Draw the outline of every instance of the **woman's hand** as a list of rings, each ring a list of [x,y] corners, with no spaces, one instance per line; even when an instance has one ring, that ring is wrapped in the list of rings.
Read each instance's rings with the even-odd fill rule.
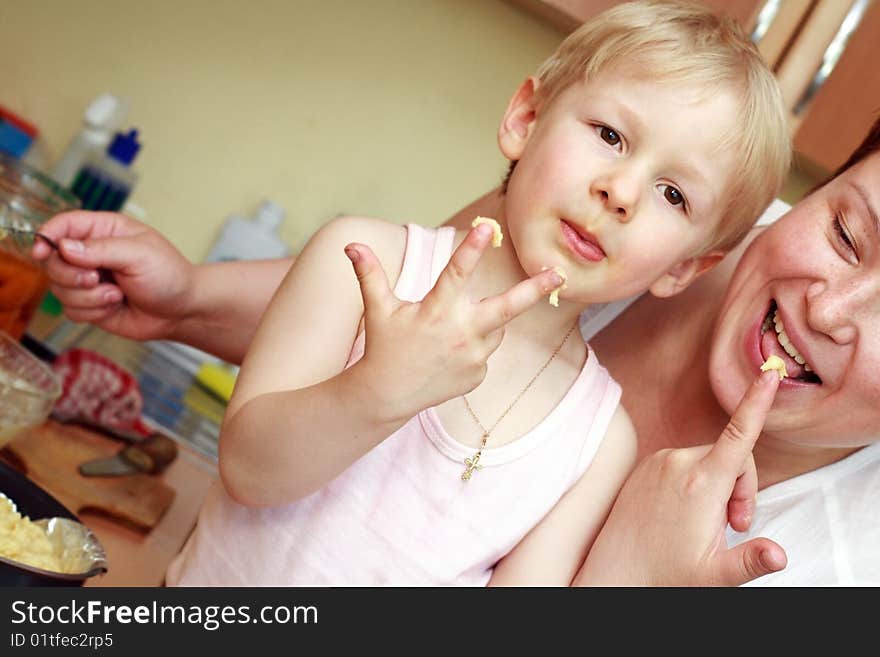
[[[119,213],[73,211],[57,215],[41,226],[40,232],[60,245],[60,257],[42,240],[36,240],[32,253],[36,260],[48,259],[47,272],[51,282],[51,290],[64,305],[65,315],[72,321],[93,323],[106,330],[125,337],[143,339],[165,337],[173,325],[185,316],[194,276],[194,267],[171,243],[155,230]],[[113,280],[100,281],[98,269],[109,271]]]
[[[369,374],[371,385],[384,387],[384,398],[401,401],[400,407],[388,410],[401,417],[410,417],[420,411],[471,391],[481,383],[485,376],[489,357],[502,342],[505,325],[563,283],[558,273],[550,269],[517,284],[506,292],[474,303],[466,295],[466,286],[492,236],[492,227],[483,224],[472,229],[454,253],[432,289],[419,304],[402,301],[394,296],[382,267],[370,249],[363,244],[348,244],[345,252],[352,261],[359,280],[363,300],[366,341],[364,358],[355,367],[363,367]]]
[[[786,567],[786,555],[779,545],[766,538],[755,538],[732,549],[726,547],[725,532],[728,522],[738,531],[744,531],[750,524],[757,487],[757,477],[751,451],[760,433],[778,387],[778,376],[773,370],[761,374],[747,391],[726,428],[713,446],[662,450],[644,460],[633,472],[623,487],[602,530],[575,581],[576,585],[642,586],[736,586]]]

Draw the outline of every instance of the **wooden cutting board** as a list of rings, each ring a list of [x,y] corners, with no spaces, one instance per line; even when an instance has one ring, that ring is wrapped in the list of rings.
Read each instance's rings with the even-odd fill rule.
[[[147,532],[155,526],[169,508],[176,492],[154,475],[140,473],[115,477],[84,477],[78,473],[78,465],[87,460],[115,455],[125,444],[82,427],[61,424],[50,420],[42,425],[29,429],[4,447],[12,456],[9,461],[76,514],[86,511],[106,516],[140,531]]]

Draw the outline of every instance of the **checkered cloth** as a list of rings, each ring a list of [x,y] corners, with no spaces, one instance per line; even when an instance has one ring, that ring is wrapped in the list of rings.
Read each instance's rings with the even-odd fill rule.
[[[111,429],[135,432],[144,436],[150,435],[151,431],[143,422],[141,417],[143,398],[136,378],[130,372],[102,354],[87,349],[75,348],[61,353],[55,360],[52,367],[62,380],[63,390],[53,409],[53,416],[62,421],[72,422],[79,421],[98,425]]]

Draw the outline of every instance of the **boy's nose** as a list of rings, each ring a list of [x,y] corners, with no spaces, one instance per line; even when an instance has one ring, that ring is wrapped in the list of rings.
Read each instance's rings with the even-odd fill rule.
[[[633,217],[639,200],[639,188],[634,176],[626,175],[622,172],[618,171],[595,178],[591,186],[591,194],[600,201],[605,209],[615,216],[618,221],[625,223],[629,222]]]

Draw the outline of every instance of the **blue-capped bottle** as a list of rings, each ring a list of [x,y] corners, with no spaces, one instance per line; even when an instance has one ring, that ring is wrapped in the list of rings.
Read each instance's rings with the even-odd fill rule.
[[[91,210],[114,211],[120,210],[131,193],[138,179],[138,174],[130,167],[142,145],[137,140],[138,132],[135,128],[126,133],[118,132],[108,146],[105,153],[99,153],[88,157],[76,175],[71,186],[71,191],[81,200],[83,209]]]

